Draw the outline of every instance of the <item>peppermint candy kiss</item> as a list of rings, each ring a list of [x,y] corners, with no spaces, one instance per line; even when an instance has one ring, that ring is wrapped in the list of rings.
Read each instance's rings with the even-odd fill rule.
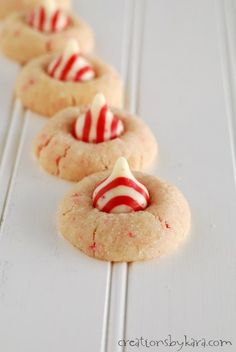
[[[45,0],[42,5],[38,7],[31,11],[27,19],[28,24],[32,27],[42,32],[49,33],[58,32],[56,31],[61,31],[68,27],[70,20],[67,14],[61,10],[57,8],[55,1],[51,0]]]
[[[99,184],[96,188],[93,194],[93,206],[98,209],[104,212],[111,213],[128,213],[133,211],[137,211],[144,210],[148,205],[150,201],[149,193],[146,187],[136,180],[129,168],[128,162],[125,158],[121,157],[117,161],[110,176]]]
[[[111,140],[120,136],[124,130],[123,122],[119,119],[108,109],[105,98],[102,94],[97,94],[94,98],[90,109],[83,115],[78,117],[75,124],[75,135],[77,139],[85,142],[92,143],[99,143]]]
[[[81,56],[79,46],[76,40],[71,39],[68,43],[62,55],[58,57],[51,62],[48,67],[48,72],[51,77],[59,80],[66,81],[73,81],[75,82],[92,80],[95,76],[95,71],[89,63],[85,58]]]

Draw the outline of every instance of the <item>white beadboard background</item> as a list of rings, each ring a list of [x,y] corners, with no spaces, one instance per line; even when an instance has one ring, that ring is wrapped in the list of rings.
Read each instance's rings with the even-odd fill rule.
[[[160,158],[154,174],[176,184],[181,188],[190,202],[193,218],[191,233],[185,245],[177,252],[160,260],[131,264],[115,264],[98,261],[88,258],[57,235],[55,215],[58,202],[72,185],[47,175],[38,166],[31,154],[31,144],[34,136],[47,120],[23,109],[19,101],[14,100],[13,92],[14,80],[19,67],[0,56],[0,305],[0,352],[93,352],[172,351],[176,349],[164,347],[153,349],[128,347],[124,349],[118,346],[118,340],[141,337],[160,340],[171,334],[173,338],[222,338],[232,341],[233,345],[221,348],[196,348],[195,351],[236,351],[236,234],[234,222],[236,215],[235,173],[236,121],[236,0],[74,0],[74,6],[79,14],[90,22],[96,34],[98,54],[117,68],[123,76],[127,92],[126,107],[142,116],[156,134],[160,148]],[[193,348],[183,348],[187,352]]]

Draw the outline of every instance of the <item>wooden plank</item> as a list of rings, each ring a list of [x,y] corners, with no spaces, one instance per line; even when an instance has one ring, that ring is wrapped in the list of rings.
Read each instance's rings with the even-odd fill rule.
[[[23,109],[21,103],[18,101],[16,101],[13,107],[11,120],[7,134],[7,138],[4,147],[4,151],[2,157],[0,169],[0,222],[2,222],[4,213],[5,206],[5,202],[10,184],[12,174],[14,169],[14,165],[16,160],[16,154],[18,147],[23,125]]]
[[[39,171],[37,163],[32,161],[30,154],[32,138],[45,121],[28,114],[26,120],[21,147],[18,155],[17,168],[13,177],[7,207],[6,219],[3,224],[0,251],[1,274],[0,295],[0,349],[14,351],[16,347],[20,350],[31,351],[51,350],[63,351],[71,349],[98,350],[101,343],[104,314],[105,296],[108,277],[108,267],[106,263],[92,260],[75,249],[62,238],[58,236],[56,228],[56,214],[57,204],[72,184],[57,180]],[[92,328],[93,339],[91,339],[90,330]]]
[[[6,142],[7,134],[10,124],[13,96],[12,92],[13,92],[14,83],[16,75],[18,70],[18,66],[14,63],[9,61],[4,57],[0,55],[0,83],[1,87],[0,92],[0,109],[1,117],[0,140],[0,168],[1,166],[1,159],[3,154],[4,146]]]
[[[57,234],[55,216],[58,203],[72,184],[59,180],[44,173],[33,160],[30,151],[33,137],[46,121],[27,111],[16,163],[9,188],[1,230],[0,265],[0,350],[9,351],[21,350],[28,351],[63,351],[67,350],[96,351],[105,351],[107,336],[107,323],[110,298],[110,288],[111,264],[94,260],[87,257],[75,249]],[[111,19],[111,7],[107,0],[100,0],[97,9],[102,10],[102,15],[109,19],[105,25],[101,21],[101,17],[96,15],[91,9],[91,2],[83,1],[75,4],[79,13],[87,15],[88,22],[93,24],[103,56],[119,70],[122,64],[123,34],[122,29],[124,25],[124,0],[112,6],[115,15],[115,21]],[[114,23],[120,24],[114,27]]]
[[[4,57],[0,55],[0,83],[1,87],[0,92],[0,109],[1,117],[0,140],[0,221],[1,223],[2,212],[9,183],[15,160],[15,154],[20,137],[22,124],[21,113],[19,104],[14,105],[13,96],[13,88],[16,75],[19,69],[17,64],[9,61]]]
[[[234,168],[236,171],[236,121],[235,117],[236,111],[236,104],[234,99],[236,92],[236,78],[235,80],[236,71],[236,20],[235,22],[236,6],[235,1],[231,0],[226,0],[222,1],[218,1],[217,11],[217,15],[221,54],[222,60],[222,65],[224,84],[226,101],[226,105],[229,118],[229,131],[232,143],[232,149]]]
[[[129,277],[126,339],[131,339],[137,337],[152,338],[157,340],[167,338],[170,333],[173,338],[183,339],[184,335],[198,339],[204,337],[208,340],[221,338],[235,342],[234,328],[235,324],[235,261],[234,249],[236,244],[234,232],[234,221],[236,209],[236,203],[231,133],[229,129],[228,110],[224,96],[224,85],[222,77],[221,56],[219,49],[219,40],[216,19],[215,2],[211,0],[182,0],[177,2],[172,0],[148,0],[145,22],[144,43],[142,54],[140,98],[140,112],[155,132],[160,145],[160,158],[156,175],[178,185],[189,199],[193,216],[192,230],[186,244],[171,256],[160,260],[130,265]],[[228,346],[221,350],[233,351],[234,347]],[[134,351],[133,347],[127,346],[126,351]],[[146,347],[140,347],[139,351],[146,351]]]

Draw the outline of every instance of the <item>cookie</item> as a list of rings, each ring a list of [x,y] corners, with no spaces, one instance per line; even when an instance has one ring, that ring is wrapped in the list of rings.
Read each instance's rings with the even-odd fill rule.
[[[153,162],[157,153],[157,145],[155,138],[147,125],[139,118],[119,109],[111,108],[108,109],[107,105],[102,106],[98,109],[96,105],[99,95],[94,98],[92,106],[79,108],[75,107],[69,108],[60,112],[47,123],[36,138],[33,144],[34,153],[43,169],[51,174],[70,181],[78,181],[90,174],[112,168],[118,157],[123,156],[127,158],[132,168],[136,170],[143,170],[148,168]],[[89,114],[95,114],[89,127],[87,123],[87,118]],[[109,116],[110,120],[106,120]]]
[[[103,93],[106,97],[108,104],[117,107],[122,106],[123,92],[122,82],[117,72],[112,67],[96,57],[89,55],[82,55],[84,65],[83,68],[88,69],[88,65],[96,73],[94,78],[90,71],[90,79],[80,80],[85,77],[81,74],[79,53],[70,55],[67,52],[70,41],[62,55],[50,54],[33,60],[24,66],[17,79],[16,84],[16,95],[22,102],[25,107],[44,116],[51,117],[59,111],[68,107],[86,105],[90,104],[95,94],[99,92]],[[52,70],[52,64],[59,62],[59,66]],[[77,74],[79,79],[77,82]],[[59,77],[57,74],[59,71]]]
[[[176,187],[158,179],[153,176],[138,172],[133,173],[136,180],[148,190],[149,199],[145,209],[137,211],[134,210],[126,212],[112,212],[100,210],[94,206],[94,193],[96,189],[111,174],[110,170],[105,172],[94,174],[85,178],[76,185],[73,190],[69,192],[59,206],[58,217],[58,227],[59,231],[69,242],[89,256],[103,260],[117,262],[129,262],[145,260],[159,257],[169,253],[176,249],[185,238],[190,228],[190,210],[187,202],[183,195]],[[108,194],[105,194],[107,203],[108,204],[110,200]],[[110,191],[109,187],[106,185],[105,193]],[[123,190],[128,187],[123,186],[122,194],[127,191]],[[121,186],[117,184],[112,188],[114,189]]]
[[[80,49],[83,53],[90,53],[94,47],[94,37],[91,28],[82,20],[73,15],[73,14],[54,6],[53,3],[49,2],[50,5],[37,7],[30,11],[14,13],[5,20],[2,26],[0,36],[1,36],[0,45],[1,51],[9,58],[21,64],[24,64],[37,57],[50,53],[62,51],[69,39],[73,38],[79,43]]]
[[[40,0],[0,0],[0,19],[3,19],[11,14],[11,13],[30,9],[35,6],[39,5],[44,1]],[[70,0],[56,0],[56,2],[60,8],[66,8],[66,9],[70,8],[71,2]]]

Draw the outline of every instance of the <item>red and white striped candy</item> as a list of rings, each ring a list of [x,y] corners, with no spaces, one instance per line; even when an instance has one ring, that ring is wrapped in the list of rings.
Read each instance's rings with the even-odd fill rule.
[[[71,39],[68,43],[62,55],[57,57],[49,64],[48,69],[48,74],[53,78],[64,81],[73,81],[75,82],[92,80],[95,76],[95,72],[90,64],[80,53],[79,45],[75,39]]]
[[[61,31],[67,28],[70,22],[69,16],[62,10],[57,8],[56,3],[52,0],[45,0],[41,6],[37,7],[32,11],[30,13],[27,17],[27,21],[30,26],[42,32],[51,33]]]
[[[117,160],[111,175],[97,186],[93,194],[93,206],[101,211],[109,213],[128,213],[133,211],[137,211],[144,210],[148,205],[150,201],[149,193],[146,187],[138,181],[135,178],[131,172],[127,160],[122,157]]]
[[[120,136],[124,132],[124,127],[122,121],[117,117],[108,109],[105,98],[102,94],[97,94],[94,98],[90,109],[83,115],[78,117],[75,124],[75,135],[77,139],[85,142],[92,143],[99,143],[111,140]]]

